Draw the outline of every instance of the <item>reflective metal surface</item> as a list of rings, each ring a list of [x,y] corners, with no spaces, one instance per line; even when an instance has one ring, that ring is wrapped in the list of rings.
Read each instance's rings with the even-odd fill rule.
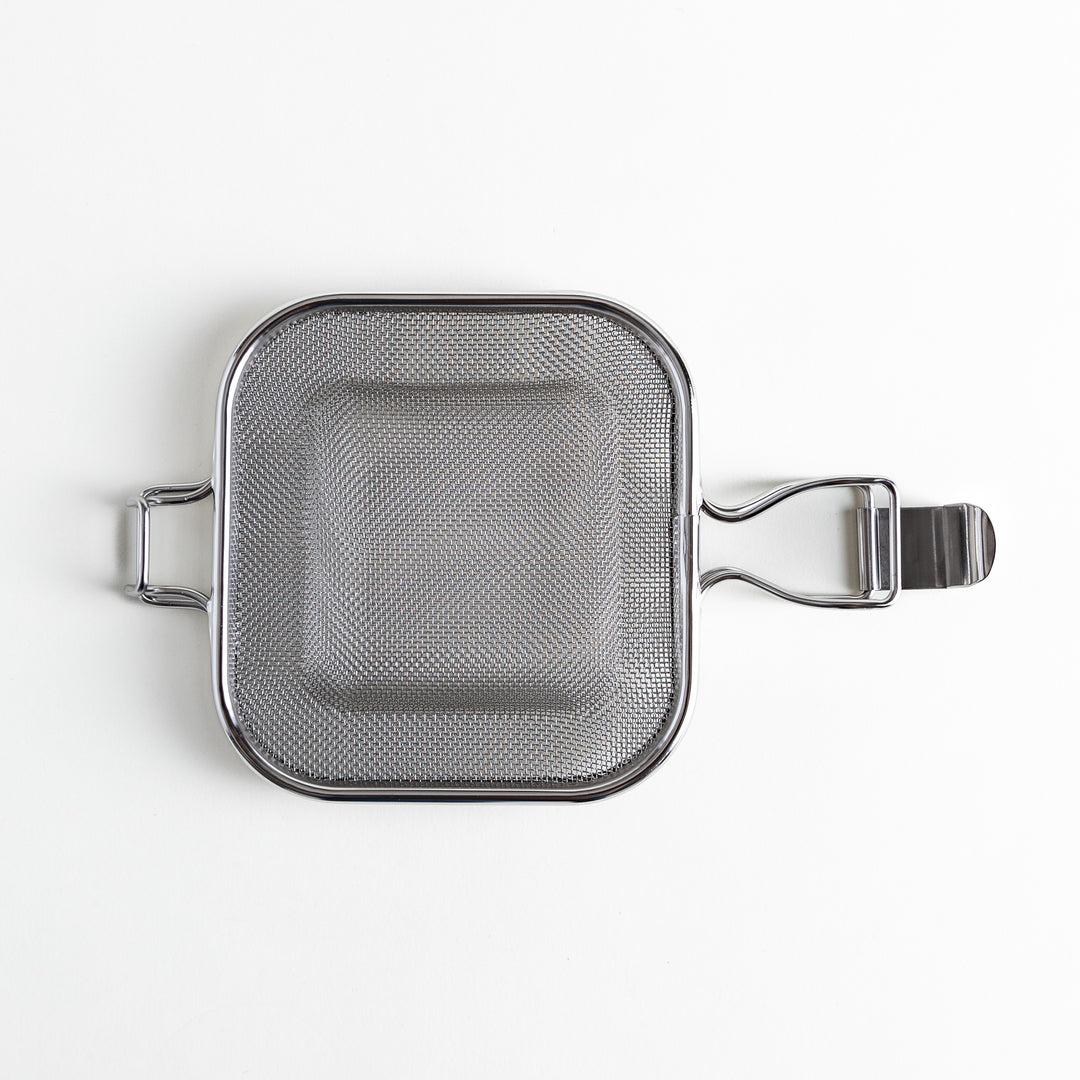
[[[198,501],[212,494],[212,481],[208,479],[199,483],[183,485],[159,485],[147,488],[138,496],[128,500],[127,505],[137,511],[135,556],[136,560],[135,583],[125,586],[126,595],[156,606],[191,608],[208,611],[210,601],[207,595],[193,588],[181,586],[155,586],[150,584],[150,509],[157,506],[186,504]]]
[[[902,553],[901,568],[901,584],[904,589],[936,589],[971,585],[982,581],[990,573],[996,554],[996,536],[989,517],[979,506],[963,503],[943,506],[903,508],[901,519]]]
[[[241,344],[225,374],[220,395],[215,469],[216,557],[211,611],[216,701],[228,735],[256,771],[292,790],[331,799],[591,799],[617,791],[647,774],[667,754],[690,706],[697,588],[693,527],[697,497],[690,382],[673,347],[641,317],[611,302],[587,297],[334,296],[301,302],[272,315]],[[510,386],[515,399],[560,383],[597,409],[594,419],[570,428],[602,451],[619,453],[617,504],[629,507],[637,472],[668,494],[652,526],[657,554],[633,569],[633,547],[609,565],[603,549],[574,541],[515,570],[497,537],[543,510],[532,531],[540,539],[572,517],[569,499],[579,472],[571,455],[546,475],[547,444],[538,436],[518,449],[512,474],[503,446],[466,470],[459,453],[508,431],[496,414],[484,433],[467,425],[460,388],[489,402]],[[459,553],[490,551],[490,581],[521,573],[524,590],[510,621],[562,605],[587,607],[587,580],[592,571],[619,574],[621,602],[597,608],[596,632],[623,642],[605,665],[585,669],[588,651],[560,646],[557,629],[536,644],[529,633],[488,633],[483,664],[501,664],[499,680],[477,679],[473,646],[463,650],[458,629],[475,610],[498,615],[500,599],[480,582],[443,597],[446,581],[437,571],[448,538]],[[650,737],[624,747],[617,702],[591,720],[587,705],[610,685],[640,683],[646,668],[619,657],[647,628],[664,654],[669,690],[649,714]],[[588,737],[614,761],[592,775],[530,775],[489,768],[495,755],[564,754]],[[307,510],[324,502],[361,519],[381,504],[402,517],[401,533],[348,524],[322,542]],[[643,408],[636,376],[606,362],[612,349],[668,388],[669,420],[658,429]],[[384,674],[328,680],[323,659],[332,648],[358,666],[393,650]],[[387,386],[398,397],[420,379],[425,410],[391,401],[357,411],[354,393]],[[403,432],[410,438],[449,414],[459,435],[424,437],[424,452],[388,453]],[[562,672],[582,682],[569,708],[559,705],[543,655],[555,649]],[[286,438],[306,468],[295,473],[285,446],[269,468],[263,456],[290,424],[294,406],[306,429]],[[387,615],[409,607],[378,640],[368,638],[378,619],[359,617],[373,597]],[[382,460],[392,463],[392,490],[369,500],[353,489],[385,471]],[[339,473],[350,481],[326,484],[319,469],[346,450],[359,458]],[[641,515],[611,514],[595,499],[588,512],[625,533]],[[651,579],[647,593],[664,606],[664,619],[642,618],[635,592]],[[516,511],[503,504],[519,473],[536,490]],[[276,606],[278,627],[256,614],[281,595],[291,576],[298,596]],[[302,635],[326,623],[330,648],[308,648]],[[326,404],[333,407],[337,434],[312,444],[318,436]],[[348,618],[320,616],[359,588],[361,603],[346,602]],[[555,593],[526,594],[553,574],[567,577]],[[455,508],[468,510],[469,527],[449,537]],[[641,453],[646,437],[663,441],[663,453]],[[341,584],[332,591],[319,583],[329,569]],[[361,563],[338,574],[342,554]],[[401,598],[382,592],[390,581],[399,581]],[[337,412],[342,387],[350,394],[347,410]],[[254,402],[249,392],[266,382],[269,391]],[[492,689],[515,702],[511,715]],[[410,502],[425,482],[428,499]],[[462,577],[467,565],[449,569],[449,578]],[[298,508],[281,512],[286,495]],[[428,466],[421,484],[414,470]],[[434,751],[456,739],[445,755]]]
[[[708,570],[701,575],[701,586],[703,590],[725,580],[744,581],[784,599],[807,606],[845,608],[881,607],[891,604],[898,590],[900,549],[898,496],[893,481],[878,477],[841,476],[804,481],[781,486],[747,503],[733,507],[723,507],[705,500],[702,505],[703,514],[716,520],[729,523],[744,521],[795,495],[822,488],[853,487],[860,493],[863,503],[859,519],[860,574],[862,589],[859,594],[844,595],[808,594],[791,591],[766,580],[751,572],[733,567],[721,567]],[[886,506],[880,507],[876,504],[875,488],[885,493]]]

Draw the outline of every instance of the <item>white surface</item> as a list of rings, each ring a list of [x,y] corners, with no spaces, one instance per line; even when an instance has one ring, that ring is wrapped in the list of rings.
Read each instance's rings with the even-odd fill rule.
[[[18,5],[5,14],[0,53],[4,513],[2,943],[3,1073],[15,1077],[363,1076],[1072,1077],[1079,1073],[1080,928],[1076,553],[1080,41],[1075,3],[826,3],[337,4]],[[704,601],[699,706],[674,757],[653,777],[619,798],[587,806],[325,805],[285,794],[247,770],[221,734],[210,696],[204,619],[122,600],[122,498],[151,482],[198,480],[209,472],[214,388],[233,344],[267,310],[300,295],[337,291],[596,291],[635,305],[671,334],[696,379],[708,490],[730,501],[782,479],[865,469],[896,478],[908,502],[975,500],[994,516],[1001,550],[991,581],[969,592],[906,595],[887,613],[801,611],[734,585]],[[199,536],[185,517],[161,515],[161,538]]]

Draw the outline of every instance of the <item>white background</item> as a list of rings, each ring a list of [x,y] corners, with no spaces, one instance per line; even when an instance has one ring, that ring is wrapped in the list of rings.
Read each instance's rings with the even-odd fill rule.
[[[3,557],[0,921],[4,1074],[12,1077],[375,1076],[723,1076],[728,1078],[1075,1077],[1080,1073],[1080,716],[1076,704],[1077,350],[1080,345],[1080,16],[1073,2],[575,3],[14,4],[0,33]],[[288,795],[247,770],[221,733],[211,700],[205,618],[126,602],[123,498],[149,483],[199,480],[210,470],[214,392],[228,354],[249,326],[282,302],[323,291],[595,291],[636,306],[671,335],[696,380],[706,489],[730,502],[786,479],[859,470],[895,477],[907,502],[974,500],[992,512],[1001,547],[991,580],[971,591],[907,594],[884,613],[813,612],[729,584],[703,600],[699,703],[680,746],[657,774],[619,798],[590,805],[328,805]],[[161,576],[207,581],[206,519],[176,510],[160,513]],[[764,570],[803,585],[798,530],[762,524]]]

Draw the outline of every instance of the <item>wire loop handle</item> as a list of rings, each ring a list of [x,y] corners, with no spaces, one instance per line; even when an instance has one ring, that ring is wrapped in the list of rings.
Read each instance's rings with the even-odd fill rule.
[[[125,586],[125,594],[149,604],[160,606],[191,608],[208,611],[211,598],[197,589],[181,586],[154,586],[149,583],[150,569],[150,509],[156,506],[194,503],[212,494],[212,481],[208,479],[199,483],[184,485],[159,485],[145,489],[139,496],[127,500],[127,505],[137,510],[136,553],[136,582]]]
[[[835,595],[799,593],[785,589],[746,570],[725,566],[707,570],[701,576],[701,589],[705,590],[723,580],[742,580],[788,601],[816,607],[857,608],[884,607],[894,600],[900,586],[900,511],[896,487],[890,480],[880,477],[843,476],[816,479],[784,485],[742,505],[726,507],[703,500],[702,513],[724,523],[744,521],[795,495],[820,488],[853,487],[862,494],[862,512],[858,515],[861,589],[860,593]],[[875,498],[875,487],[886,493],[885,506],[879,506]]]

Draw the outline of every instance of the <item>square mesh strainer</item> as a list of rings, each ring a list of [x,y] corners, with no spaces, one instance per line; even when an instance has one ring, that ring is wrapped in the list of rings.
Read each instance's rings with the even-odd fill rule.
[[[228,380],[223,413],[224,580],[221,645],[222,687],[233,732],[261,760],[302,783],[357,788],[568,790],[609,782],[658,749],[681,702],[683,650],[681,447],[686,438],[686,393],[675,366],[624,319],[583,305],[384,304],[339,301],[303,307],[262,328],[240,353]]]
[[[139,577],[129,591],[151,603],[205,608],[210,611],[217,704],[232,740],[256,769],[293,790],[330,797],[502,797],[587,798],[609,793],[642,776],[666,754],[689,706],[693,617],[699,589],[696,558],[697,492],[689,380],[672,346],[639,316],[605,300],[565,297],[330,297],[295,304],[266,320],[241,344],[226,372],[220,397],[214,478],[201,485],[147,489],[140,499]],[[149,507],[194,500],[214,491],[217,512],[213,595],[148,584]],[[726,521],[750,516],[792,491],[825,484],[885,485],[891,498],[885,511],[866,503],[864,589],[855,597],[797,597],[741,571],[720,568],[707,581],[738,576],[803,602],[867,605],[889,602],[897,589],[898,518],[892,484],[873,478],[838,478],[780,490],[743,508],[701,507]]]

